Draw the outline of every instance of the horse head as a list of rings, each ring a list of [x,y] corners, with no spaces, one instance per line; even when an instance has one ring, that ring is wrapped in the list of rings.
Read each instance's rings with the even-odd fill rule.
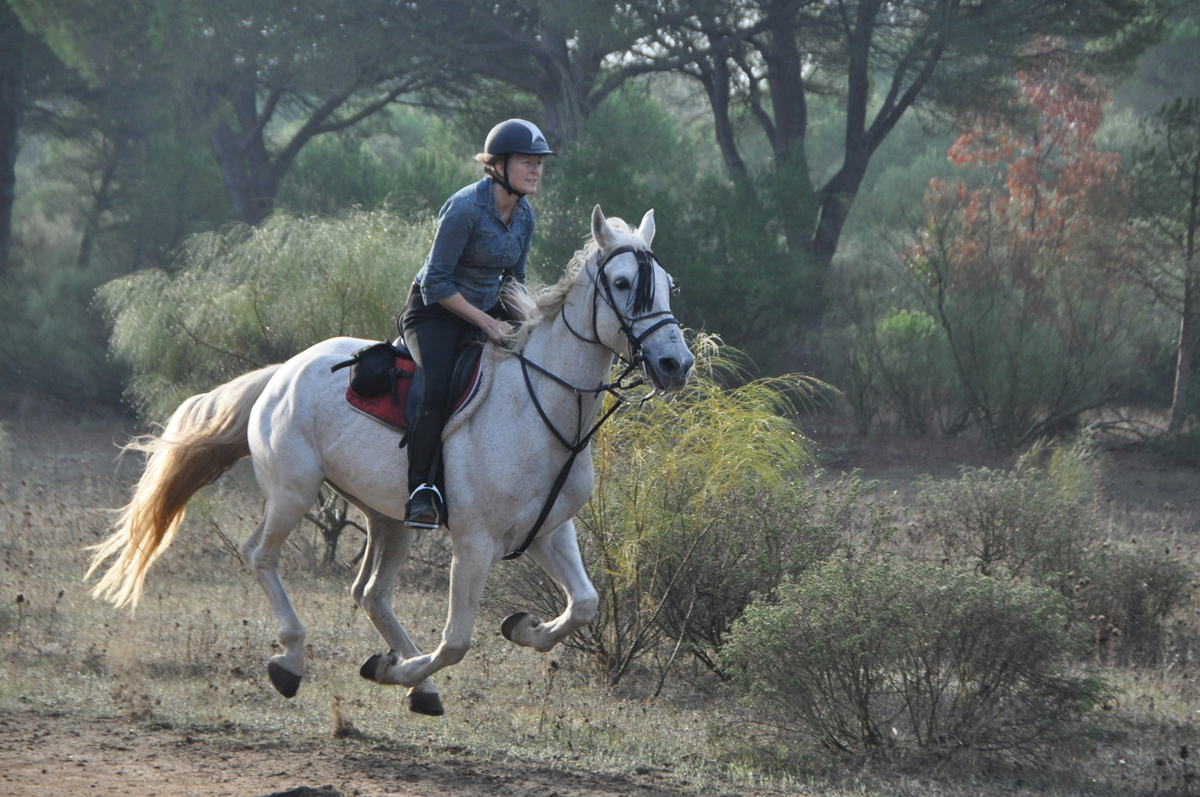
[[[618,355],[642,365],[654,386],[661,391],[676,391],[685,387],[695,361],[685,342],[678,322],[671,313],[670,303],[673,281],[649,249],[655,233],[653,210],[648,211],[635,231],[620,221],[616,227],[607,220],[598,204],[592,213],[592,236],[598,250],[584,269],[592,284],[592,328],[596,339]]]

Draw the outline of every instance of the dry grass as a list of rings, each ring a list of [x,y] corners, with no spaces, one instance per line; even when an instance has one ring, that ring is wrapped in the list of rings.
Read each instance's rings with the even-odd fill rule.
[[[766,752],[755,749],[754,718],[744,714],[689,665],[678,666],[661,698],[649,698],[658,682],[652,665],[611,690],[586,660],[562,648],[547,656],[513,646],[498,636],[498,616],[483,615],[468,659],[437,677],[448,714],[437,720],[409,714],[402,691],[364,682],[357,673],[359,663],[383,644],[348,595],[352,573],[319,571],[320,540],[310,528],[294,535],[285,552],[284,575],[298,612],[309,628],[308,672],[298,697],[288,702],[275,693],[264,673],[276,632],[264,597],[230,546],[250,534],[262,503],[242,465],[193,503],[182,534],[152,570],[136,617],[88,597],[84,547],[101,539],[139,467],[132,459],[114,470],[109,429],[42,439],[25,426],[9,428],[0,498],[0,714],[55,711],[183,726],[223,727],[231,734],[288,742],[326,740],[336,732],[391,749],[468,751],[492,759],[621,774],[654,774],[663,787],[683,791],[896,795],[1187,794],[1200,789],[1188,779],[1196,759],[1179,757],[1182,746],[1200,744],[1200,671],[1183,639],[1199,638],[1200,618],[1194,605],[1179,620],[1179,647],[1157,670],[1104,670],[1122,694],[1114,704],[1095,714],[1095,736],[1055,761],[997,763],[970,759],[849,765],[825,759],[775,766]],[[398,613],[419,645],[429,649],[438,637],[445,612],[444,551],[426,539],[420,559],[408,566],[397,600]],[[1114,535],[1136,536],[1145,544],[1174,545],[1181,555],[1195,555],[1196,516],[1184,511],[1121,504],[1106,515]],[[338,558],[345,563],[359,549],[358,533],[348,530]]]

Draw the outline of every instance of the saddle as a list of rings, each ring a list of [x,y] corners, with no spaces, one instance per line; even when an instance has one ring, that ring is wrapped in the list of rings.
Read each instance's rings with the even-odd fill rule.
[[[407,432],[410,425],[408,419],[415,416],[423,395],[423,384],[412,356],[400,337],[393,341],[375,343],[355,351],[349,359],[333,366],[330,372],[350,368],[350,380],[345,399],[355,409],[392,428]],[[456,398],[445,417],[453,415],[473,397],[479,385],[482,340],[469,340],[456,353],[449,395]]]

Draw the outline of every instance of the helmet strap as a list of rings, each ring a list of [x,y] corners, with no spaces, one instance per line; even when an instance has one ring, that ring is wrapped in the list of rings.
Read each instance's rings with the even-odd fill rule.
[[[513,188],[507,180],[507,173],[511,153],[504,154],[504,167],[505,175],[501,176],[496,169],[487,166],[486,171],[490,177],[504,189],[510,195],[515,196],[519,199],[525,196],[525,194]]]

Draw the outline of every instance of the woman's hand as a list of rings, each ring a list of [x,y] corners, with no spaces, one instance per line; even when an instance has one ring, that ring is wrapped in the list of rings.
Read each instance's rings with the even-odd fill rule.
[[[491,323],[482,327],[485,333],[492,342],[498,345],[502,345],[507,342],[507,337],[512,335],[514,329],[512,325],[505,321],[494,319],[489,316],[487,316]]]
[[[507,322],[492,317],[471,305],[459,292],[438,301],[440,304],[460,317],[474,324],[484,331],[488,338],[497,345],[503,345],[506,341],[506,337],[513,333],[514,327]]]

